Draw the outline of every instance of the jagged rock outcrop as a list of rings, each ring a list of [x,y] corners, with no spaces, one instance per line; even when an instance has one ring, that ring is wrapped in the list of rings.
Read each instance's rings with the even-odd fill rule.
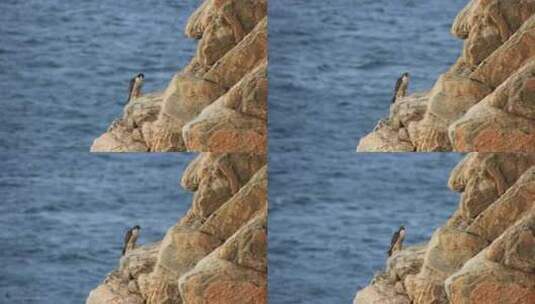
[[[188,167],[184,173],[181,183],[184,188],[195,192],[191,208],[179,222],[168,230],[163,240],[155,244],[142,246],[127,253],[121,260],[118,269],[109,274],[105,281],[91,292],[87,300],[87,304],[110,303],[267,303],[267,168],[265,155],[241,154],[217,154],[205,153],[196,158]]]
[[[197,51],[187,67],[176,74],[163,92],[148,94],[134,100],[125,106],[122,118],[115,120],[105,133],[94,141],[90,151],[103,152],[154,151],[158,152],[177,151],[265,153],[267,146],[267,0],[206,0],[190,18],[185,31],[187,36],[199,40]]]
[[[415,246],[409,247],[394,255],[387,261],[387,268],[385,272],[377,273],[369,286],[358,292],[354,300],[355,304],[359,303],[388,304],[409,304],[411,303],[402,283],[408,274],[417,274],[423,263],[423,259],[425,251],[425,246]]]
[[[380,301],[385,300],[398,299],[394,303],[481,304],[502,303],[529,304],[535,300],[535,154],[497,154],[471,153],[452,172],[449,182],[450,189],[461,192],[459,207],[446,223],[436,231],[426,246],[423,254],[415,250],[407,249],[389,259],[389,267],[378,277],[386,277],[390,280],[377,280],[356,295],[355,302],[360,304],[375,303],[391,303]],[[395,270],[405,266],[412,270],[401,273]]]
[[[430,91],[409,96],[401,100],[402,105],[394,105],[391,109],[388,121],[360,140],[356,151],[398,151],[402,152],[411,151],[514,152],[535,152],[535,146],[535,77],[535,0],[472,0],[458,15],[452,27],[452,35],[465,40],[462,53],[456,62],[445,74],[441,75]],[[411,111],[419,114],[404,120],[398,125],[399,115]],[[394,110],[400,107],[406,108],[401,113]],[[423,99],[427,105],[422,112]]]
[[[445,285],[446,292],[452,303],[501,303],[505,304],[514,303],[535,303],[535,270],[533,266],[535,262],[535,213],[532,209],[527,215],[509,228],[487,248],[471,259],[458,271],[446,280]]]
[[[211,254],[202,260],[190,271],[179,279],[179,290],[185,303],[267,303],[267,282],[265,276],[267,272],[267,247],[266,214],[260,214],[243,227]]]

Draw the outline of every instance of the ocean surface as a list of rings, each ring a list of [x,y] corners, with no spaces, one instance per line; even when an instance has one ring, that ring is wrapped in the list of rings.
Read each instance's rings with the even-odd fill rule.
[[[309,153],[355,150],[358,139],[372,130],[380,118],[387,117],[396,80],[404,72],[411,73],[410,93],[430,89],[440,74],[446,71],[455,62],[461,51],[462,41],[450,35],[450,29],[455,16],[467,4],[469,0],[422,0],[295,0],[291,1],[271,0],[269,10],[269,70],[270,152],[289,151],[300,151]]]
[[[462,156],[458,154],[355,154],[358,139],[373,129],[378,120],[387,115],[396,78],[406,71],[412,74],[410,92],[430,89],[440,73],[445,72],[459,55],[463,43],[449,34],[452,21],[468,0],[391,1],[381,0],[291,1],[271,0],[270,5],[269,127],[270,201],[269,228],[269,303],[351,303],[357,290],[367,285],[375,272],[383,268],[392,233],[403,223],[407,228],[406,244],[416,244],[427,240],[435,229],[446,221],[457,206],[459,196],[447,188],[449,173]]]
[[[179,187],[178,181],[192,154],[114,155],[84,153],[92,143],[122,111],[129,79],[138,72],[146,73],[145,91],[163,90],[174,73],[189,62],[197,43],[182,34],[187,18],[202,1],[171,0],[143,2],[117,1],[3,0],[0,4],[0,89],[3,99],[0,134],[0,303],[83,303],[88,293],[117,265],[124,231],[136,223],[142,226],[141,244],[160,240],[168,228],[188,209],[192,196]],[[455,61],[462,43],[449,35],[451,21],[467,0],[429,1],[270,0],[270,206],[269,247],[270,303],[350,303],[356,290],[366,285],[374,273],[382,267],[391,233],[403,222],[408,228],[407,244],[425,241],[456,207],[458,196],[446,188],[448,173],[462,156],[453,154],[354,154],[357,139],[372,129],[379,118],[387,114],[394,81],[405,70],[413,75],[410,91],[428,89],[439,74]]]
[[[124,231],[136,223],[142,227],[140,243],[150,243],[161,239],[165,233],[189,207],[192,196],[179,187],[179,179],[186,164],[194,156],[190,154],[174,155],[94,155],[87,153],[93,140],[102,133],[113,119],[121,115],[130,77],[139,72],[145,72],[145,91],[163,90],[175,72],[188,63],[195,51],[196,41],[186,38],[183,32],[187,19],[202,0],[125,1],[1,0],[0,5],[0,89],[2,99],[0,146],[0,303],[84,303],[88,294],[118,263]]]
[[[118,266],[125,230],[138,223],[142,229],[138,244],[146,244],[161,240],[168,229],[184,215],[191,203],[191,194],[180,187],[179,183],[182,173],[195,154],[116,154],[112,155],[83,153],[62,153],[37,155],[38,159],[31,161],[24,154],[14,153],[1,153],[3,161],[0,176],[0,303],[84,303],[91,289],[95,288],[109,272]]]
[[[460,195],[449,190],[447,184],[449,173],[462,157],[458,154],[449,153],[375,154],[363,153],[350,155],[327,153],[304,156],[299,153],[271,153],[269,189],[270,195],[269,226],[269,303],[285,304],[296,303],[351,303],[356,291],[366,286],[376,272],[384,269],[387,251],[393,233],[403,223],[407,228],[406,245],[418,244],[428,240],[435,229],[442,225],[457,207]]]
[[[176,0],[142,1],[118,0],[111,1],[55,0],[1,0],[0,5],[0,89],[2,102],[0,137],[0,151],[88,151],[93,140],[106,130],[113,119],[121,116],[131,77],[142,71],[145,75],[144,92],[163,90],[176,72],[188,63],[195,51],[196,41],[185,37],[183,33],[187,18],[201,4],[202,0]]]

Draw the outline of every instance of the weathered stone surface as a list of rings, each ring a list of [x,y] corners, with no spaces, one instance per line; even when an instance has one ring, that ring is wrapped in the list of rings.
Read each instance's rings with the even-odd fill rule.
[[[202,111],[199,116],[189,122],[183,129],[183,137],[188,150],[215,151],[235,151],[246,152],[265,151],[267,147],[267,127],[265,122],[267,118],[267,62],[266,60],[248,74],[227,93]]]
[[[418,273],[423,263],[423,257],[425,250],[425,246],[408,247],[397,253],[388,259],[386,271],[381,273],[376,274],[370,286],[358,292],[354,300],[354,304],[378,304],[382,303],[401,304],[411,304],[410,300],[407,295],[405,290],[404,283],[405,278],[409,275]]]
[[[415,122],[422,119],[426,111],[428,102],[429,102],[429,97],[428,93],[416,93],[409,97],[400,98],[390,107],[389,124],[391,126],[395,129],[398,129],[403,127],[407,128],[411,122]]]
[[[255,154],[227,154],[205,153],[198,156],[185,171],[181,181],[183,187],[195,192],[191,208],[179,222],[169,229],[161,242],[152,246],[142,246],[130,252],[122,259],[118,270],[112,272],[104,282],[92,292],[88,299],[88,303],[260,303],[266,303],[267,243],[266,223],[267,215],[267,175],[266,156]],[[184,282],[184,295],[179,288],[179,282]]]
[[[477,66],[512,36],[528,18],[535,13],[535,2],[528,0],[492,0],[488,1],[471,1],[458,15],[452,27],[452,33],[456,36],[465,40],[465,45],[463,49],[463,56],[466,62],[473,66]]]
[[[369,286],[359,291],[354,299],[353,303],[356,304],[410,304],[411,302],[407,295],[402,293],[397,293],[393,284],[378,284]]]
[[[234,232],[248,220],[260,212],[264,212],[267,207],[267,166],[258,171],[243,188],[214,212],[210,216],[200,228],[200,231],[217,237],[220,239],[226,239],[231,236]]]
[[[143,276],[152,271],[156,261],[159,248],[159,243],[142,246],[128,252],[125,256],[121,258],[118,270],[111,273],[107,276],[103,283],[95,289],[91,291],[86,302],[88,304],[100,304],[104,303],[125,304],[145,303],[143,297],[139,289],[140,280]]]
[[[448,303],[447,300],[445,291],[443,287],[443,278],[439,276],[435,276],[431,273],[424,273],[426,272],[420,274],[407,276],[405,283],[407,295],[411,301],[411,303],[420,303],[439,304]]]
[[[535,96],[534,66],[535,48],[535,0],[472,0],[458,15],[452,27],[452,33],[465,41],[462,54],[449,71],[439,77],[433,88],[429,93],[429,101],[422,118],[405,125],[409,132],[409,145],[400,145],[396,143],[405,140],[403,133],[393,132],[379,128],[362,139],[358,151],[407,152],[406,146],[413,146],[415,151],[504,152],[535,152],[535,125],[533,103]],[[390,116],[389,121],[396,121],[396,115]]]
[[[254,174],[258,172],[266,163],[266,159],[265,155],[246,154],[225,154],[203,153],[190,164],[186,170],[182,178],[181,183],[183,187],[195,192],[193,199],[192,207],[185,218],[183,219],[184,223],[193,220],[202,221],[203,224],[213,212],[218,209],[240,191],[240,189],[246,185]],[[200,221],[197,225],[201,225]]]
[[[86,301],[86,304],[143,304],[144,302],[142,298],[138,295],[128,292],[128,286],[126,285],[114,282],[102,285],[91,291],[89,297]]]
[[[417,143],[418,151],[444,151],[451,150],[447,132],[448,125],[463,115],[463,114],[491,91],[488,87],[465,76],[453,73],[444,73],[438,80],[429,94],[429,101],[427,111],[424,116],[423,121],[417,124],[419,137],[412,137],[412,140]]]
[[[263,115],[267,110],[267,79],[264,68],[267,64],[267,1],[231,0],[206,0],[190,18],[186,27],[186,35],[199,40],[197,51],[188,66],[176,73],[163,94],[158,94],[158,103],[156,107],[152,101],[140,97],[135,110],[128,105],[121,121],[122,128],[111,128],[94,142],[92,151],[110,152],[119,151],[150,151],[161,152],[184,151],[225,152],[250,152],[262,154],[266,152],[267,126],[267,115]],[[257,68],[264,66],[263,79],[257,79],[258,73]],[[184,127],[192,122],[186,135]],[[226,100],[211,107],[216,100]],[[188,144],[183,138],[188,137]]]
[[[416,275],[407,277],[406,282],[409,298],[417,303],[446,303],[446,295],[442,285],[444,280],[462,266],[464,262],[474,256],[487,245],[486,241],[461,231],[443,227],[436,231],[428,245],[421,271]]]
[[[511,187],[525,171],[535,164],[535,155],[531,154],[515,154],[511,153],[503,154],[474,153],[465,158],[452,172],[450,176],[449,183],[450,188],[455,191],[462,192],[461,200],[459,209],[461,217],[468,223],[491,205]]]
[[[187,148],[182,137],[182,130],[185,124],[199,115],[203,109],[209,105],[220,96],[223,90],[219,88],[215,89],[207,89],[214,86],[214,84],[205,80],[195,80],[190,82],[194,76],[190,75],[186,76],[182,75],[177,82],[183,85],[186,78],[190,83],[197,82],[200,84],[199,89],[208,91],[195,91],[181,90],[178,87],[169,89],[172,91],[166,100],[158,120],[152,127],[153,138],[149,142],[153,151],[182,151]],[[198,98],[204,95],[206,99],[195,102],[191,102],[187,95],[188,93]],[[189,85],[189,89],[194,88]]]
[[[267,213],[262,213],[245,225],[214,252],[199,262],[193,270],[181,277],[179,282],[180,292],[185,303],[267,303],[267,244],[266,240],[267,234],[266,225]]]
[[[399,130],[394,130],[388,126],[384,126],[377,131],[369,134],[361,139],[357,147],[357,152],[411,152],[415,151],[415,147],[408,141],[401,140],[398,136]]]
[[[231,262],[236,265],[250,269],[266,274],[268,265],[267,252],[267,209],[264,208],[251,220],[245,224],[242,228],[226,241],[225,245],[220,247],[216,252],[218,258]]]
[[[528,214],[505,232],[490,245],[486,254],[486,258],[489,260],[520,271],[531,273],[535,273],[535,209],[531,209]]]
[[[486,249],[477,256],[466,263],[461,270],[453,275],[445,282],[448,298],[451,303],[460,304],[486,304],[490,303],[511,304],[526,304],[535,302],[535,273],[518,271],[504,266],[498,263],[494,263],[485,258],[487,251]]]
[[[139,131],[138,130],[134,136],[134,132],[121,125],[113,126],[113,131],[104,133],[98,138],[94,142],[91,148],[91,152],[148,152],[149,149],[144,142],[136,140],[135,138],[141,138]]]
[[[388,259],[387,264],[386,272],[394,279],[403,281],[407,275],[412,274],[418,273],[422,266],[426,250],[426,246],[421,245],[419,246],[414,246],[408,247],[394,255]]]
[[[230,88],[234,85],[252,69],[262,61],[267,59],[267,17],[259,22],[253,31],[246,36],[243,40],[226,54],[215,64],[208,71],[205,76],[207,80],[220,84],[226,88]]]
[[[422,119],[427,107],[428,98],[427,94],[420,93],[407,97],[401,98],[395,103],[391,105],[389,118],[380,122],[374,131],[360,140],[357,148],[357,152],[410,152],[415,151],[415,147],[409,137],[417,136],[413,131],[414,124]]]
[[[528,64],[499,86],[495,91],[474,107],[460,119],[450,125],[449,136],[455,150],[462,151],[470,150],[487,151],[535,152],[535,146],[534,102],[535,92],[535,60],[531,60]]]
[[[409,299],[409,303],[419,304],[466,303],[476,304],[491,303],[532,303],[535,298],[535,154],[472,153],[463,159],[451,173],[449,185],[452,190],[462,192],[459,207],[454,214],[443,226],[436,230],[425,248],[422,262],[413,264],[409,271],[395,270],[400,267],[390,266],[392,259],[388,261],[389,269],[386,274],[380,276],[385,283],[377,284],[377,280],[361,292],[365,303],[378,303]],[[395,279],[403,281],[402,285],[396,284]]]
[[[493,88],[497,87],[527,63],[535,54],[535,49],[532,47],[535,42],[535,17],[530,17],[515,34],[510,37],[507,41],[497,49],[483,62],[475,70],[471,75],[472,78],[485,84]],[[531,1],[534,8],[535,8],[535,1]]]
[[[179,222],[176,226],[169,230],[162,243],[155,269],[151,274],[152,286],[148,303],[165,303],[165,301],[178,301],[181,296],[177,285],[180,278],[192,269],[205,257],[223,244],[225,240],[230,238],[253,217],[267,209],[267,172],[265,167],[259,170],[235,193],[231,193],[227,198],[212,194],[219,192],[226,192],[220,188],[204,197],[196,196],[188,215]],[[214,181],[214,168],[220,168],[218,162],[225,162],[224,158],[214,158],[212,154],[208,159],[215,163],[208,166],[211,170],[202,170],[202,165],[194,164],[198,174],[207,174],[200,177],[199,185],[204,185],[204,181]],[[240,177],[252,173],[234,171],[238,166],[229,166],[227,170],[232,170],[240,187]],[[240,160],[244,162],[255,161],[253,157],[245,155],[246,160]],[[228,177],[219,175],[215,175],[221,182]],[[188,176],[182,183],[191,182],[192,176]],[[214,199],[213,204],[206,202],[207,197]],[[205,204],[200,204],[197,200],[204,200]],[[197,188],[197,192],[204,188],[201,186]],[[191,170],[187,174],[196,175]],[[231,185],[225,184],[228,191]],[[215,173],[220,174],[220,169]],[[232,157],[237,158],[233,153]]]
[[[147,152],[149,148],[146,143],[145,138],[150,136],[143,131],[142,127],[145,123],[149,123],[156,120],[163,101],[162,93],[154,93],[145,95],[130,101],[125,107],[123,117],[114,121],[106,133],[95,140],[91,148],[91,152]]]
[[[416,144],[416,152],[443,152],[451,150],[451,147],[447,135],[447,124],[433,114],[431,113],[426,113],[425,118],[420,121],[413,123],[409,128],[410,137],[412,142]]]
[[[487,240],[492,241],[501,235],[505,230],[516,222],[526,214],[532,210],[535,205],[535,168],[528,170],[522,177],[497,200],[480,214],[467,229],[468,232],[479,236]]]

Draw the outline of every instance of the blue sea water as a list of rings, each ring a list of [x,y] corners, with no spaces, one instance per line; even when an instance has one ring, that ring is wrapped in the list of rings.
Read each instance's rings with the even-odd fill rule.
[[[193,159],[194,154],[115,154],[65,153],[34,155],[37,159],[30,161],[26,155],[14,152],[0,154],[4,161],[0,173],[0,303],[84,303],[89,291],[97,286],[104,278],[106,274],[118,266],[125,230],[138,223],[142,229],[138,244],[146,244],[161,240],[167,231],[189,208],[192,194],[179,187],[180,177],[187,164]]]
[[[396,79],[404,72],[411,72],[410,92],[430,89],[439,75],[447,70],[456,60],[462,47],[462,42],[450,35],[451,24],[458,12],[467,4],[468,0],[330,0],[295,0],[291,1],[271,0],[269,10],[269,60],[270,152],[289,151],[301,151],[309,153],[320,153],[324,151],[355,151],[357,140],[372,130],[380,118],[387,116]]]
[[[202,1],[115,1],[5,0],[0,3],[0,86],[3,99],[0,157],[0,303],[80,303],[117,263],[124,229],[136,222],[142,226],[141,244],[158,240],[189,206],[191,196],[177,185],[180,175],[192,155],[93,155],[86,153],[93,139],[105,130],[111,120],[120,115],[129,78],[140,70],[146,74],[146,91],[164,89],[172,75],[189,61],[195,50],[195,42],[182,35],[187,18]],[[430,88],[437,75],[454,62],[462,43],[447,35],[452,19],[466,1],[305,0],[270,0],[270,207],[269,248],[270,303],[347,303],[384,263],[384,251],[393,230],[402,222],[408,225],[408,244],[424,241],[455,207],[458,196],[445,188],[448,173],[461,156],[453,154],[355,155],[356,140],[371,129],[379,118],[386,115],[395,78],[405,70],[413,75],[412,91]]]
[[[382,270],[385,264],[387,251],[393,232],[403,223],[407,229],[406,245],[417,244],[428,240],[434,230],[444,223],[458,205],[458,194],[448,190],[447,183],[450,171],[461,158],[459,154],[448,153],[420,154],[376,154],[363,153],[350,155],[332,153],[304,156],[300,153],[272,153],[269,158],[270,166],[269,190],[270,194],[269,227],[269,291],[270,303],[351,303],[356,291],[366,286],[376,272]]]
[[[0,6],[0,90],[2,97],[0,140],[0,150],[27,152],[36,151],[88,151],[92,141],[104,131],[113,119],[121,115],[126,98],[130,78],[141,71],[146,75],[144,91],[164,90],[173,74],[189,62],[195,51],[196,41],[185,38],[184,29],[188,16],[201,4],[202,0],[177,0],[143,1],[119,0],[110,1],[56,0],[1,0]]]
[[[174,73],[186,64],[194,54],[196,41],[185,38],[184,29],[187,19],[200,4],[202,0],[116,1],[4,0],[0,3],[0,89],[2,97],[0,140],[0,303],[83,303],[88,294],[118,263],[124,230],[138,222],[142,227],[141,244],[160,240],[166,232],[189,207],[192,196],[177,185],[183,170],[193,154],[170,155],[96,155],[87,153],[94,138],[100,135],[114,118],[121,115],[129,80],[135,73],[144,72],[146,77],[145,91],[163,90]]]
[[[269,121],[270,206],[269,223],[269,303],[351,303],[356,291],[368,284],[374,273],[384,266],[388,246],[393,232],[403,223],[408,227],[407,245],[426,241],[457,207],[458,195],[447,188],[448,173],[463,156],[456,154],[358,154],[354,152],[358,139],[370,131],[380,118],[387,115],[394,83],[401,73],[407,71],[412,74],[411,92],[429,89],[440,73],[445,72],[458,56],[463,43],[448,34],[454,17],[468,1],[464,0],[443,1],[437,0],[422,1],[408,0],[390,1],[382,0],[290,1],[272,0],[269,9],[270,56],[269,77],[270,86]]]

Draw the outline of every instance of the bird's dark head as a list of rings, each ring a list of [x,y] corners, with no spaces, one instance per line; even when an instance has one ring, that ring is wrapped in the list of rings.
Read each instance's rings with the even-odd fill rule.
[[[406,73],[403,73],[402,77],[410,78],[410,74],[408,72],[404,72]]]
[[[144,78],[144,74],[143,73],[139,73],[137,76],[138,79],[139,77],[142,81]]]
[[[402,231],[400,230],[405,230],[405,226],[403,225],[401,225],[399,230]]]
[[[132,228],[135,229],[140,230],[141,229],[139,225],[136,225]]]

